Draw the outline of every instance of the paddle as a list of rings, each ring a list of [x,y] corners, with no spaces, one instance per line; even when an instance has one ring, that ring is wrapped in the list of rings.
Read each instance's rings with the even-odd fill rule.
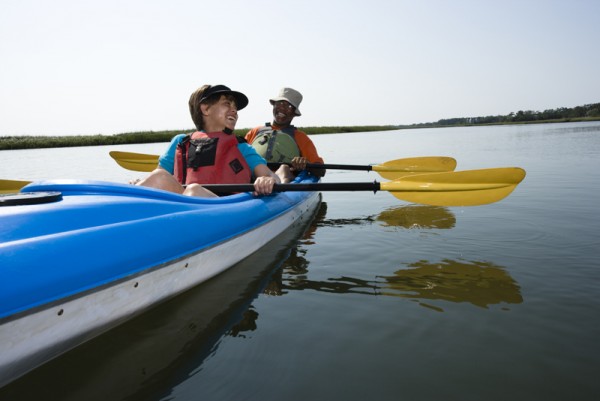
[[[523,169],[514,167],[495,168],[454,172],[443,172],[411,175],[390,182],[356,183],[306,183],[276,184],[274,190],[278,192],[285,191],[387,191],[399,199],[410,202],[438,206],[472,206],[488,204],[499,201],[509,195],[524,178],[526,173]],[[204,187],[215,192],[225,193],[230,192],[251,192],[255,190],[252,184],[205,184]],[[29,182],[23,181],[0,180],[0,188],[4,193],[17,191]]]
[[[285,191],[387,191],[397,198],[405,201],[436,206],[471,206],[482,205],[496,202],[508,196],[525,177],[525,171],[520,168],[509,167],[507,168],[495,168],[454,172],[444,172],[410,175],[390,182],[358,183],[308,183],[276,184],[273,190],[278,192]],[[250,192],[255,189],[252,184],[216,184],[202,186],[216,193],[239,192]]]
[[[18,192],[21,188],[30,183],[30,181],[10,180],[8,180],[0,179],[0,194],[13,193]]]
[[[138,153],[115,151],[110,151],[109,154],[120,166],[128,170],[144,172],[150,172],[157,168],[159,156],[155,155]]]
[[[352,170],[369,171],[375,171],[384,178],[392,180],[416,173],[441,172],[453,171],[456,167],[457,161],[451,157],[437,156],[429,156],[427,157],[419,157],[398,159],[385,162],[386,163],[375,165],[358,165],[336,164],[327,164],[307,163],[306,168]],[[268,163],[269,167],[279,167],[282,163]]]
[[[316,164],[312,163],[306,164],[308,168],[334,169],[351,170],[376,171],[384,178],[389,179],[396,179],[410,174],[428,172],[440,172],[453,171],[456,167],[457,161],[451,157],[435,156],[428,157],[417,157],[392,160],[378,165],[356,165],[334,164]],[[157,166],[158,162],[158,156],[154,155],[128,152],[112,151],[108,153],[119,165],[129,170],[147,172],[154,170]],[[278,167],[283,163],[268,163],[269,167]]]

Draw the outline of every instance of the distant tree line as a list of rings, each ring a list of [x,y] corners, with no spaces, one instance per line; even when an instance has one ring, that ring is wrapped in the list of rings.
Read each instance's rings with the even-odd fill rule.
[[[572,108],[562,108],[539,111],[520,111],[506,115],[441,119],[436,122],[407,125],[361,126],[338,126],[298,127],[310,135],[333,133],[343,133],[394,130],[408,128],[440,127],[462,125],[508,124],[600,120],[600,102]],[[49,136],[6,136],[0,137],[0,150],[85,146],[111,145],[168,142],[177,134],[194,131],[190,128],[186,130],[152,131],[134,132],[111,135]],[[246,128],[234,130],[236,135],[242,136],[250,129]]]
[[[555,109],[550,109],[542,111],[533,111],[529,110],[525,111],[512,112],[507,115],[503,115],[476,117],[467,117],[459,118],[441,119],[434,123],[415,124],[414,126],[423,127],[462,125],[506,124],[517,123],[538,122],[595,120],[600,119],[600,103],[597,103],[569,108],[564,107]]]
[[[0,150],[28,149],[41,148],[88,146],[113,145],[141,143],[167,142],[175,135],[185,131],[151,131],[147,132],[137,132],[109,135],[88,135],[66,136],[10,136],[0,137]]]

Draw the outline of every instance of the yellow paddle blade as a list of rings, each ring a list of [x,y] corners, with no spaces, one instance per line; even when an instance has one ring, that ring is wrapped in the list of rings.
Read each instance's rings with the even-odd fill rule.
[[[372,166],[372,170],[378,172],[382,177],[390,180],[394,180],[403,177],[414,174],[453,171],[456,167],[457,163],[454,158],[441,156],[433,156],[429,157],[423,157],[405,158],[388,161],[382,164]]]
[[[157,168],[159,156],[148,154],[114,151],[110,151],[109,154],[119,165],[128,170],[144,172],[150,172]]]
[[[20,191],[21,188],[30,183],[29,181],[12,180],[8,180],[0,179],[0,194],[12,193],[16,193]]]
[[[454,172],[447,172],[420,174],[404,177],[396,181],[384,182],[380,183],[381,190],[389,191],[393,195],[399,199],[415,203],[439,206],[477,206],[496,202],[508,196],[524,178],[526,174],[524,169],[513,167],[507,168],[495,168]]]

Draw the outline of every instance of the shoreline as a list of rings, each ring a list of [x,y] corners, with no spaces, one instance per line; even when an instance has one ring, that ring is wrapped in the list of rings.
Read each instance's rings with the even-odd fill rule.
[[[13,150],[39,148],[115,145],[169,142],[175,135],[194,131],[193,129],[183,130],[153,131],[145,131],[106,135],[99,134],[95,135],[55,136],[0,136],[0,150]],[[502,125],[514,125],[560,123],[575,122],[600,121],[600,117],[579,117],[575,118],[566,118],[530,121],[499,122],[470,124],[466,123],[451,124],[425,123],[406,125],[356,126],[297,127],[310,135],[381,131],[432,128],[467,127]],[[234,134],[242,136],[251,129],[235,129]]]

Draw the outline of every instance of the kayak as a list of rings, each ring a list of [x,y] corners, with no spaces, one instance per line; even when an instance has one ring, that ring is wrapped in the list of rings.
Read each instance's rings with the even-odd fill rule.
[[[221,273],[264,246],[291,226],[311,218],[320,202],[320,193],[315,191],[281,192],[268,196],[256,197],[247,192],[216,198],[195,198],[150,188],[101,181],[55,180],[28,184],[14,200],[5,197],[0,204],[0,256],[0,386],[7,384],[33,369],[144,311]],[[304,183],[317,182],[318,178],[306,175],[295,180]]]
[[[224,337],[233,336],[238,338],[252,335],[257,326],[261,326],[262,313],[258,315],[254,306],[260,294],[272,294],[276,289],[273,284],[278,283],[281,270],[286,266],[291,253],[295,255],[300,239],[308,240],[313,237],[316,226],[326,213],[326,204],[321,203],[313,218],[302,219],[260,249],[221,274],[178,296],[171,302],[165,302],[126,322],[43,366],[18,380],[0,389],[0,400],[51,400],[56,399],[76,401],[91,399],[106,400],[148,399],[148,387],[156,389],[152,384],[165,379],[172,383],[178,383],[198,368],[202,368],[204,361],[219,349]],[[69,389],[68,394],[64,393],[65,388]],[[49,386],[39,384],[49,382]]]

